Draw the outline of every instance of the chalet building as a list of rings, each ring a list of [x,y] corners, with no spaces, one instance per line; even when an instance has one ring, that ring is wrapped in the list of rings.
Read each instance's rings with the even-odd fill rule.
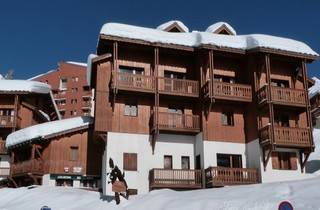
[[[102,141],[96,142],[91,132],[93,132],[92,125],[93,119],[90,117],[78,117],[44,123],[24,128],[12,133],[7,137],[6,146],[11,154],[11,166],[10,177],[15,186],[27,186],[33,184],[40,184],[48,186],[69,186],[96,189],[100,186],[102,152],[104,146]]]
[[[319,58],[318,54],[305,44],[296,40],[260,34],[248,35],[238,35],[229,24],[220,22],[212,25],[204,32],[195,31],[191,32],[181,21],[170,21],[155,29],[115,23],[107,23],[101,28],[97,50],[97,55],[88,56],[89,84],[95,91],[95,107],[94,130],[97,135],[106,142],[103,161],[103,186],[105,194],[111,194],[111,186],[107,184],[108,159],[113,158],[114,162],[124,171],[129,188],[141,193],[160,188],[187,189],[299,179],[305,176],[304,166],[310,154],[314,149],[309,98],[308,93],[307,64]]]
[[[13,80],[8,80],[0,79],[0,178],[4,179],[9,175],[10,167],[10,158],[5,146],[7,136],[14,131],[33,125],[53,120],[59,119],[59,115],[55,106],[52,95],[51,90],[49,85],[35,81]]]
[[[73,62],[69,61],[70,62],[60,62],[57,70],[53,70],[43,74],[34,77],[29,79],[30,80],[38,81],[46,83],[51,85],[54,98],[62,118],[70,118],[78,116],[90,116],[92,112],[92,92],[90,88],[87,84],[86,73],[87,66],[86,63]]]
[[[320,80],[317,78],[315,77],[311,78],[315,81],[314,85],[310,88],[309,89],[309,95],[311,107],[311,112],[312,116],[313,124],[315,127],[320,128],[319,120],[320,114]]]

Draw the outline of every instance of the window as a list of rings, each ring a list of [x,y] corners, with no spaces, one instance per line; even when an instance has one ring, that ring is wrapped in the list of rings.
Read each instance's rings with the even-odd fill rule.
[[[66,89],[67,89],[67,79],[65,78],[60,78],[60,84],[59,89],[63,90]]]
[[[133,171],[137,171],[137,153],[123,153],[123,169],[126,170]]]
[[[214,75],[214,81],[220,82],[231,83],[235,83],[235,78],[221,75]]]
[[[190,160],[189,156],[182,156],[181,159],[181,168],[187,170],[191,169],[190,168]]]
[[[283,80],[271,79],[271,85],[274,86],[286,88],[289,88],[289,81],[285,80]]]
[[[71,99],[71,104],[76,104],[77,103],[77,99]]]
[[[64,109],[63,111],[60,111],[60,114],[63,118],[65,114],[65,113]]]
[[[181,73],[177,72],[167,71],[165,69],[164,73],[164,77],[166,78],[179,79],[185,79],[186,77],[185,73]]]
[[[273,152],[272,155],[272,167],[273,169],[286,170],[296,170],[297,168],[297,158],[296,153],[292,152]]]
[[[233,126],[234,126],[234,116],[233,112],[229,111],[230,112],[222,112],[221,115],[221,119],[222,125]]]
[[[223,167],[234,168],[242,168],[242,159],[241,155],[225,154],[219,154],[218,152],[217,157],[217,166]]]
[[[74,93],[78,92],[78,88],[71,88],[71,92]]]
[[[275,124],[275,125],[283,127],[289,127],[289,117],[288,115],[280,114],[276,114],[274,118]]]
[[[70,151],[70,160],[73,161],[77,161],[79,157],[78,158],[79,153],[78,155],[79,151],[79,148],[76,146],[71,146],[70,149],[71,153]]]
[[[144,73],[144,69],[142,68],[135,67],[123,66],[119,66],[119,71],[122,73],[137,74],[143,75]]]
[[[127,104],[125,104],[124,113],[125,116],[132,116],[134,117],[138,116],[138,109],[137,105]]]
[[[70,115],[73,116],[77,115],[77,111],[76,110],[72,110],[71,112],[70,110]]]
[[[168,155],[165,155],[164,158],[164,169],[172,169],[172,156]]]
[[[72,77],[72,81],[74,82],[78,82],[79,78],[77,77]]]

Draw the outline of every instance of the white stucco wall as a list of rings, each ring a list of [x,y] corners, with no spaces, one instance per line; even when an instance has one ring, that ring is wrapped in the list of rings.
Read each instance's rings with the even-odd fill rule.
[[[164,155],[172,155],[173,169],[181,169],[181,156],[190,156],[190,168],[194,168],[194,157],[195,137],[193,136],[182,135],[160,134],[156,143],[154,154],[152,154],[152,148],[150,142],[150,135],[135,134],[121,133],[109,132],[108,137],[104,162],[104,168],[105,166],[110,173],[110,169],[108,165],[108,161],[110,157],[113,159],[115,164],[123,171],[123,153],[137,153],[137,171],[125,171],[125,178],[129,187],[133,189],[138,189],[138,194],[147,193],[149,190],[149,171],[153,168],[163,168],[164,162]],[[111,190],[111,184],[104,183],[104,194],[111,195],[115,194]]]
[[[224,142],[214,141],[205,141],[207,140],[203,141],[204,155],[204,169],[205,169],[211,166],[217,166],[217,153],[228,154],[232,154],[241,155],[242,159],[242,166],[246,168],[246,155],[245,150],[246,152],[246,146],[245,144],[237,143]]]
[[[55,179],[51,179],[50,176],[50,174],[45,174],[44,176],[43,174],[42,181],[42,185],[47,186],[55,186],[56,184],[56,183]]]

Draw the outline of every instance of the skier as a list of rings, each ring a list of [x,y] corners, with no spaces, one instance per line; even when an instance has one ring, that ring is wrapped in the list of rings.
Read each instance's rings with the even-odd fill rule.
[[[124,173],[122,173],[118,167],[114,165],[114,163],[112,159],[110,157],[109,162],[109,167],[112,169],[110,173],[107,173],[109,176],[110,181],[108,181],[108,185],[111,181],[112,185],[112,191],[115,192],[115,196],[116,204],[118,205],[120,202],[120,195],[127,199],[129,198],[128,187],[126,182],[124,178]]]

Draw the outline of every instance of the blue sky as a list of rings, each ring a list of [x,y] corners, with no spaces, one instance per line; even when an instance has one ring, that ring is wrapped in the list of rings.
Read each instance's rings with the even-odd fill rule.
[[[182,21],[192,30],[205,30],[207,26],[218,21],[225,21],[229,23],[236,29],[238,34],[262,33],[292,38],[303,41],[311,46],[315,51],[320,52],[320,1],[316,0],[302,1],[298,0],[272,1],[233,1],[227,0],[219,1],[209,0],[183,1],[167,0],[155,1],[145,0],[135,1],[129,0],[125,1],[117,0],[113,1],[101,0],[57,0],[53,1],[35,0],[13,0],[0,2],[0,73],[3,74],[10,69],[14,69],[14,79],[25,79],[37,74],[56,68],[59,61],[73,61],[86,62],[88,53],[94,53],[100,28],[105,22],[118,22],[142,26],[153,27],[172,19],[178,19]],[[320,76],[320,60],[308,66],[310,76]]]

